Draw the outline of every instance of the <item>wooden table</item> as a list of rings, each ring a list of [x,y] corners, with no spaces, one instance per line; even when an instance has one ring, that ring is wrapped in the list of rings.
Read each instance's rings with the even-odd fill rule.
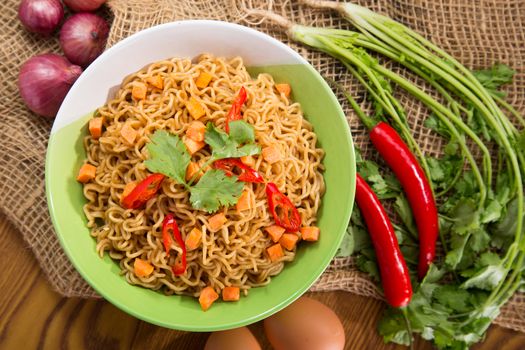
[[[18,232],[0,214],[0,251],[2,271],[0,275],[0,349],[156,349],[202,349],[209,333],[193,333],[170,330],[143,322],[125,313],[103,300],[87,300],[76,298],[64,298],[53,291],[39,267],[36,260]],[[404,347],[384,344],[375,329],[384,307],[381,302],[343,292],[336,291],[320,293],[308,293],[310,297],[317,299],[334,309],[341,319],[346,331],[347,349],[404,349]],[[484,343],[474,349],[525,349],[525,335],[496,326],[492,326]],[[264,349],[272,349],[264,336],[261,322],[250,326]],[[415,344],[415,349],[432,349],[431,344],[418,338]]]

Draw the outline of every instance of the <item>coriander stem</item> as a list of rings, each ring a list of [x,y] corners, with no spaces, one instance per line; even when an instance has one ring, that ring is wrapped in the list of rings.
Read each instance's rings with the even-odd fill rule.
[[[203,171],[212,163],[216,160],[213,156],[210,156],[210,157],[195,173],[188,182],[188,186],[194,185],[193,184],[201,172],[205,172]]]
[[[409,339],[409,346],[411,350],[414,350],[413,341],[413,335],[412,337],[413,332],[411,326],[408,315],[407,307],[404,307],[400,308],[401,311],[404,319]]]

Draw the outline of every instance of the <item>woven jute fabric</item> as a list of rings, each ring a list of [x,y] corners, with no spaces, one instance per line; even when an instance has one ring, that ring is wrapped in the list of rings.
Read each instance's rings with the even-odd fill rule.
[[[61,248],[50,221],[45,197],[44,172],[46,145],[52,122],[35,115],[25,107],[20,97],[16,83],[20,65],[33,55],[48,52],[60,52],[57,37],[46,38],[28,33],[17,18],[18,0],[6,0],[0,6],[0,80],[3,84],[0,99],[0,209],[21,233],[27,245],[34,253],[54,289],[62,295],[91,298],[99,297],[78,274]],[[356,2],[408,25],[446,50],[469,68],[483,68],[498,62],[506,63],[518,72],[512,85],[506,87],[509,102],[521,113],[525,112],[525,0],[362,0]],[[348,27],[347,23],[335,13],[323,10],[314,10],[290,0],[261,1],[255,0],[109,0],[107,5],[112,23],[107,47],[138,31],[165,22],[188,19],[214,19],[244,24],[266,33],[288,44],[303,56],[325,77],[335,78],[357,97],[362,93],[358,85],[339,63],[327,56],[289,41],[279,28],[274,27],[269,21],[247,15],[250,9],[270,10],[296,23],[329,27]],[[343,290],[380,299],[381,294],[377,286],[358,270],[351,258],[336,258],[313,287],[314,291]],[[416,139],[427,154],[439,154],[442,141],[421,125],[429,112],[406,94],[399,93],[398,97],[406,109],[410,125]],[[496,323],[502,326],[525,332],[525,296],[517,293],[504,308]],[[371,151],[365,131],[345,102],[341,99],[356,144],[367,158],[377,159]],[[418,80],[393,64],[392,68],[419,84]]]

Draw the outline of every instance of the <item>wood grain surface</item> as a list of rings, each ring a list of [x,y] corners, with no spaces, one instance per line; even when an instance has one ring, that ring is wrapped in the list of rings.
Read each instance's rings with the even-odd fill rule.
[[[0,214],[0,251],[2,271],[0,275],[0,349],[152,349],[203,349],[209,333],[194,333],[177,331],[155,326],[139,320],[125,313],[103,300],[87,300],[75,298],[63,298],[52,290],[31,252],[17,231]],[[335,310],[342,321],[346,332],[346,349],[405,349],[404,347],[384,344],[376,331],[376,325],[384,308],[381,302],[344,292],[336,291],[320,293],[308,293],[308,296],[319,300]],[[476,349],[503,349],[508,350],[525,348],[525,334],[512,331],[492,325],[484,342],[474,347]],[[262,323],[260,322],[249,327],[260,342],[263,349],[272,349],[264,335]],[[432,345],[418,338],[415,344],[415,349],[432,349]]]

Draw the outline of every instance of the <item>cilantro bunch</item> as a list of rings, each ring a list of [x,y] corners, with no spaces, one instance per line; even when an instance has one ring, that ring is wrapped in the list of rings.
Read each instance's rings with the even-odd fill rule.
[[[409,267],[415,292],[412,301],[406,309],[412,330],[442,349],[466,349],[472,344],[482,340],[487,329],[499,313],[502,306],[523,283],[523,239],[518,234],[520,217],[524,216],[519,194],[513,186],[516,176],[501,147],[489,176],[483,175],[481,185],[474,168],[465,166],[468,161],[457,137],[451,131],[448,125],[434,113],[426,119],[425,125],[439,134],[447,141],[441,157],[425,157],[439,209],[442,257],[433,264],[424,280],[417,281],[418,241],[411,210],[396,178],[391,174],[383,175],[377,163],[357,157],[358,170],[371,186],[381,200],[389,204],[395,216],[395,228],[402,252]],[[338,252],[339,256],[356,255],[358,267],[369,274],[375,280],[380,281],[374,251],[358,208],[355,208],[344,241]],[[379,325],[379,331],[385,340],[408,345],[411,337],[405,326],[403,316],[398,310],[388,309]],[[485,121],[474,104],[464,103],[455,107],[467,116],[464,124],[487,145],[497,139],[495,132]],[[493,96],[504,96],[498,88],[512,80],[513,71],[503,65],[496,65],[492,68],[473,73]],[[523,147],[516,145],[515,155],[522,158]],[[491,183],[486,183],[491,176],[495,177]],[[485,186],[484,193],[479,186]]]
[[[161,173],[171,178],[190,192],[190,202],[195,209],[204,210],[211,213],[218,210],[220,206],[227,206],[236,204],[243,190],[243,183],[238,181],[237,176],[228,176],[221,170],[213,169],[205,171],[208,166],[217,160],[227,158],[235,158],[253,155],[260,153],[260,147],[255,144],[255,135],[253,127],[242,120],[229,122],[230,131],[229,135],[215,127],[212,123],[208,123],[205,132],[205,141],[210,147],[212,153],[208,160],[200,167],[199,172],[205,172],[197,183],[193,184],[195,177],[186,182],[186,170],[191,161],[191,157],[180,137],[160,129],[151,136],[151,142],[147,146],[150,158],[144,162],[148,170],[155,173]]]

